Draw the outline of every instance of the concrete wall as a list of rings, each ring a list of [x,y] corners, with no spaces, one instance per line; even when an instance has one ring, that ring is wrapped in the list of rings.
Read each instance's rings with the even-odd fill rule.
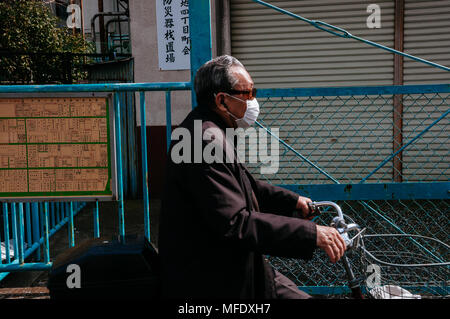
[[[94,15],[98,13],[98,1],[89,1],[83,0],[83,20],[84,30],[86,34],[91,34],[91,20]],[[103,12],[112,12],[117,11],[114,0],[103,0]],[[99,30],[98,18],[97,17],[96,24],[96,31],[98,34]],[[113,18],[111,17],[104,17],[105,22]]]

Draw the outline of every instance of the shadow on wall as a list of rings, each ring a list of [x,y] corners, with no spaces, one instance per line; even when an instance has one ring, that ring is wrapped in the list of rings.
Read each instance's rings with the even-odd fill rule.
[[[149,178],[149,195],[150,199],[161,199],[163,193],[164,181],[167,157],[166,128],[166,126],[147,126],[146,130],[147,138],[147,155]],[[141,146],[141,132],[140,127],[137,127],[136,133],[138,144],[138,176],[139,180],[138,182],[139,196],[142,197],[142,174],[141,165],[142,161]],[[172,130],[176,128],[176,126],[172,126]]]

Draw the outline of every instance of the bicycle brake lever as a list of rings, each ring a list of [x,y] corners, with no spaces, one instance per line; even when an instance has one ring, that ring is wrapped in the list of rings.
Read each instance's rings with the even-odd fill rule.
[[[308,206],[309,210],[308,214],[304,217],[307,218],[309,218],[317,216],[320,214],[320,211],[318,207],[312,202],[308,202]]]
[[[353,223],[351,224],[346,224],[344,220],[341,218],[337,216],[338,217],[334,217],[330,225],[330,226],[335,228],[343,239],[344,240],[347,247],[347,250],[353,250],[351,249],[356,248],[359,246],[359,242],[360,236],[365,230],[365,228],[361,230],[359,225]],[[349,231],[353,231],[351,230],[359,230],[359,231],[356,235],[351,238],[349,236]]]

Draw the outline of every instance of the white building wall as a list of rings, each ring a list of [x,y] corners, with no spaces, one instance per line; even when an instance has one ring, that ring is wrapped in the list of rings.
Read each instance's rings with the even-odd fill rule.
[[[174,71],[160,70],[158,64],[158,50],[156,16],[156,2],[145,0],[134,0],[130,2],[130,22],[132,51],[135,65],[134,68],[135,82],[183,82],[190,81],[190,71],[186,70]],[[147,126],[166,126],[165,94],[163,92],[146,92],[146,112]],[[174,91],[172,94],[172,124],[177,125],[184,119],[191,109],[191,96],[189,91]],[[215,48],[214,17],[212,13],[212,46]],[[139,98],[137,95],[137,122],[140,126]],[[212,12],[214,12],[214,3],[212,3]],[[215,49],[213,50],[213,56],[215,56]]]

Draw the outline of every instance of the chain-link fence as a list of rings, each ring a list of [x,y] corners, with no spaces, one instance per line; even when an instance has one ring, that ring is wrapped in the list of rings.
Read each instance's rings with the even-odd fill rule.
[[[261,162],[248,164],[249,169],[259,178],[294,190],[315,200],[333,200],[341,206],[344,213],[361,226],[367,227],[366,234],[417,234],[448,242],[449,218],[448,182],[449,162],[449,119],[450,85],[425,86],[346,88],[260,90],[257,95],[262,110],[258,121],[266,128],[274,131],[278,129],[280,141],[278,169],[275,174],[261,174]],[[281,272],[312,293],[340,293],[347,284],[345,272],[340,263],[332,265],[323,251],[317,251],[313,259],[307,262],[301,260],[269,257],[272,264]],[[409,253],[411,258],[407,263],[422,263],[425,255],[435,262],[449,261],[449,250],[442,246],[434,247],[427,240],[419,242],[410,238],[395,241],[390,238],[378,238],[373,248],[381,253],[385,259],[402,258],[402,253]],[[392,270],[382,266],[382,283],[405,285],[414,290],[428,287],[427,291],[435,295],[448,295],[449,266],[442,266],[426,272],[419,281],[391,276]],[[367,265],[361,262],[361,256],[349,256],[358,276],[368,277]],[[316,222],[329,225],[332,215],[326,214]],[[420,269],[406,269],[417,274]]]

